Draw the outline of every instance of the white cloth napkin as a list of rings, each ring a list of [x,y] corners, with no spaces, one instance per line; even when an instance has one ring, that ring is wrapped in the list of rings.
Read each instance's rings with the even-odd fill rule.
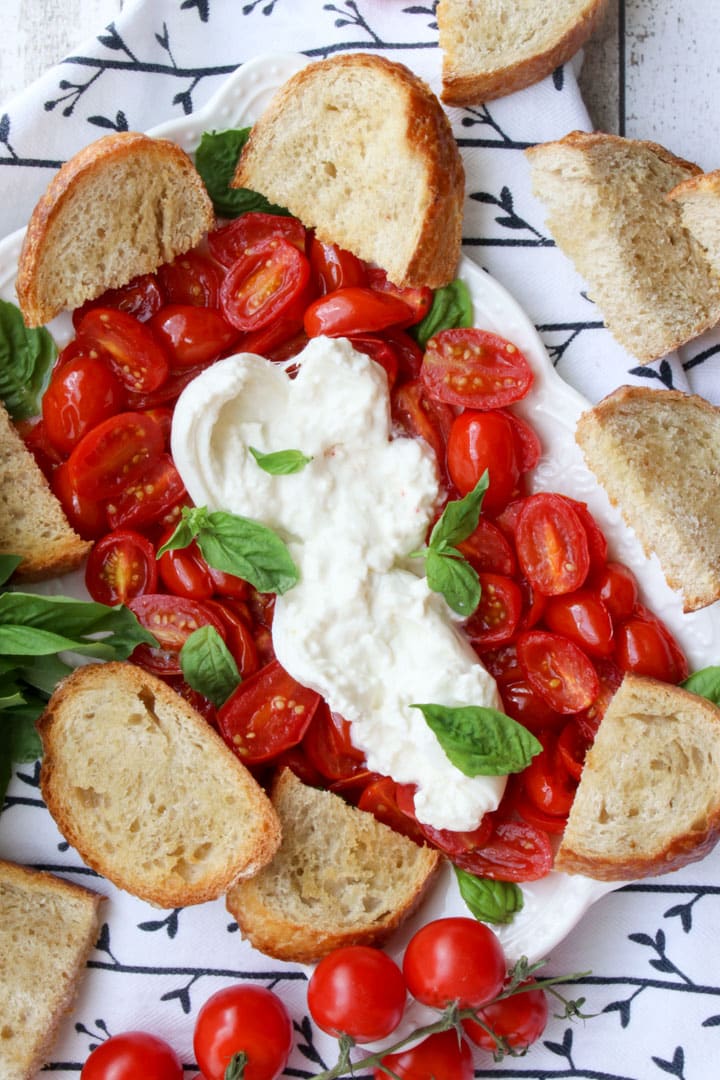
[[[35,202],[61,162],[86,143],[113,129],[143,130],[201,107],[236,66],[262,52],[295,50],[315,59],[346,50],[374,51],[409,65],[439,93],[441,60],[432,0],[411,4],[406,0],[135,0],[120,17],[0,110],[0,236],[24,225]],[[495,1065],[487,1055],[476,1057],[476,1076],[537,1077],[592,1077],[598,1080],[647,1080],[667,1074],[682,1080],[708,1080],[715,1075],[720,1017],[720,936],[716,932],[720,885],[720,857],[715,855],[679,874],[636,884],[601,900],[550,957],[547,974],[592,971],[572,995],[584,994],[589,1021],[554,1020],[528,1057]],[[296,1027],[296,1048],[286,1075],[308,1078],[335,1061],[334,1043],[309,1026],[305,999],[306,971],[263,958],[242,941],[221,902],[179,911],[158,911],[121,893],[85,868],[56,831],[40,800],[35,769],[17,768],[0,822],[0,856],[55,871],[107,894],[106,924],[90,965],[75,1012],[65,1022],[49,1068],[61,1079],[77,1077],[91,1047],[111,1033],[142,1028],[161,1034],[175,1046],[188,1070],[193,1071],[192,1026],[199,1007],[214,990],[247,977],[277,990],[286,1000]],[[672,357],[641,368],[608,334],[583,282],[549,238],[541,205],[531,196],[524,147],[591,126],[570,64],[536,86],[486,106],[449,110],[465,163],[467,179],[464,251],[513,293],[537,326],[561,375],[593,402],[620,383],[635,382],[691,389],[720,404],[717,335],[707,335]]]

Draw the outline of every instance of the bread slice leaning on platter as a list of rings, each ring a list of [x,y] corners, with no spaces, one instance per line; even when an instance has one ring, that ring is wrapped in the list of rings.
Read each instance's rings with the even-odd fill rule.
[[[60,1023],[74,1002],[88,957],[98,938],[103,896],[54,875],[0,860],[0,1077],[4,1080],[33,1080],[50,1055]]]
[[[161,907],[185,906],[221,897],[240,877],[254,873],[272,858],[281,838],[278,817],[261,787],[208,723],[185,700],[160,679],[130,663],[111,662],[80,667],[58,686],[38,724],[44,752],[40,782],[42,795],[57,826],[86,863],[122,889]]]
[[[285,82],[255,125],[240,157],[231,187],[248,187],[287,209],[315,232],[321,241],[333,242],[383,269],[395,285],[440,287],[453,279],[460,253],[464,192],[464,169],[448,118],[431,89],[405,66],[370,53],[341,54],[309,65]]]

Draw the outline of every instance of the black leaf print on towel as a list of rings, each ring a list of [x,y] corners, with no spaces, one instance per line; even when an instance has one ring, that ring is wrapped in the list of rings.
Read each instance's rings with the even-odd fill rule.
[[[672,367],[667,360],[662,360],[657,369],[649,365],[645,365],[629,369],[629,374],[635,375],[649,380],[656,379],[669,389],[673,389],[674,387]]]
[[[664,1060],[653,1055],[652,1060],[663,1071],[676,1077],[680,1080],[685,1080],[684,1067],[685,1060],[684,1057],[684,1052],[682,1047],[677,1047],[671,1061]]]
[[[88,117],[88,122],[102,128],[109,129],[120,132],[129,130],[128,122],[124,112],[120,109],[116,114],[115,120],[102,116],[92,116]]]
[[[210,7],[209,0],[183,0],[180,6],[180,10],[196,10],[202,22],[207,23],[210,16]]]

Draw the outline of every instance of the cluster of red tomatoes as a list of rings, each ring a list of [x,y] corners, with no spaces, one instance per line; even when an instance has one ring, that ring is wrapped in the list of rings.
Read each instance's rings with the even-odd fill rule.
[[[516,987],[508,981],[505,956],[496,936],[487,927],[471,918],[438,919],[422,927],[409,941],[401,967],[380,949],[358,945],[339,948],[320,961],[308,982],[307,1007],[317,1027],[334,1036],[348,1035],[357,1045],[388,1039],[398,1028],[410,997],[438,1011],[453,1003],[460,1009],[461,1033],[452,1027],[417,1038],[409,1048],[372,1054],[362,1064],[379,1080],[389,1074],[408,1080],[471,1080],[474,1074],[471,1042],[493,1055],[522,1052],[543,1033],[549,1015],[545,991],[531,980]],[[193,1047],[203,1080],[228,1080],[231,1075],[243,1076],[245,1080],[275,1080],[285,1069],[293,1044],[292,1023],[283,1003],[273,992],[258,985],[236,984],[214,993],[200,1009],[195,1025]],[[82,1080],[133,1080],[141,1074],[145,1080],[181,1080],[183,1070],[176,1053],[165,1041],[144,1032],[129,1032],[109,1038],[91,1053],[82,1071]],[[232,1073],[234,1057],[244,1053],[244,1072]]]
[[[555,493],[527,494],[526,478],[542,452],[535,431],[511,409],[533,383],[528,362],[510,342],[474,328],[442,329],[422,351],[407,329],[425,317],[434,298],[430,290],[395,288],[384,274],[331,244],[322,244],[294,218],[250,212],[211,233],[204,246],[74,312],[75,337],[60,354],[43,400],[42,417],[25,432],[76,530],[96,542],[87,564],[87,590],[99,602],[128,604],[160,644],[139,647],[132,659],[165,679],[202,711],[246,764],[263,776],[266,770],[288,764],[308,783],[330,787],[418,841],[438,845],[457,865],[482,876],[518,881],[542,877],[553,863],[549,835],[562,831],[589,745],[607,701],[626,670],[677,683],[687,675],[687,662],[665,625],[639,603],[637,585],[628,569],[608,560],[606,540],[584,504]],[[471,643],[498,683],[505,711],[536,733],[544,748],[520,776],[512,778],[500,809],[467,834],[431,829],[414,819],[412,790],[369,772],[343,718],[332,714],[318,695],[296,683],[272,655],[273,596],[259,594],[241,579],[209,567],[195,544],[155,557],[189,500],[168,449],[173,403],[188,381],[220,357],[241,350],[289,360],[315,335],[346,336],[386,369],[397,429],[424,438],[434,452],[448,499],[467,494],[487,469],[490,478],[479,526],[460,548],[480,576],[481,604],[464,626]],[[185,683],[178,654],[190,632],[205,624],[216,628],[234,656],[243,682],[219,710]]]

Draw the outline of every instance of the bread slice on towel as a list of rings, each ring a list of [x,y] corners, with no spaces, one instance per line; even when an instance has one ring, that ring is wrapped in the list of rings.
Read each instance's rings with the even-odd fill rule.
[[[227,906],[245,936],[257,950],[275,958],[298,962],[313,962],[339,946],[351,944],[379,945],[417,908],[442,860],[437,850],[420,846],[376,820],[374,816],[347,804],[336,794],[306,786],[289,770],[284,769],[274,785],[272,800],[282,825],[282,843],[273,860],[252,879],[238,883],[227,895]]]
[[[338,55],[309,65],[285,82],[254,126],[240,157],[232,186],[251,188],[292,212],[323,241],[333,242],[384,269],[394,284],[439,287],[454,277],[460,252],[464,189],[463,164],[447,117],[431,89],[406,67],[377,55],[353,53]]]
[[[720,409],[698,396],[640,386],[622,386],[580,416],[575,435],[587,463],[614,504],[619,506],[627,524],[635,531],[647,555],[655,552],[670,587],[681,591],[685,612],[712,604],[720,595]]]
[[[215,222],[212,204],[203,183],[188,155],[172,142],[132,132],[118,132],[103,137],[80,150],[60,168],[32,214],[20,257],[16,288],[20,307],[28,327],[44,324],[64,309],[72,310],[112,287],[122,286],[138,275],[154,271],[159,265],[194,247]]]
[[[264,791],[203,718],[161,680],[130,663],[112,662],[81,667],[60,684],[38,724],[44,751],[41,773],[41,792],[61,832],[89,865],[122,889],[161,907],[179,907],[218,898],[241,876],[253,873],[272,857],[279,843],[279,821]]]
[[[4,1080],[33,1080],[50,1057],[62,1018],[72,1008],[88,957],[98,939],[102,896],[51,874],[0,860],[0,1077]]]
[[[572,57],[592,34],[600,22],[607,4],[605,0],[440,0],[437,11],[440,47],[442,51],[442,100],[449,105],[473,105],[503,96],[538,82]]]
[[[678,201],[665,198],[677,185],[701,173],[697,166],[678,158],[657,144],[605,134],[574,131],[557,142],[540,144],[527,150],[534,193],[547,207],[547,225],[557,243],[589,284],[589,293],[598,306],[611,333],[642,364],[662,357],[720,321],[720,279],[708,260],[701,244],[686,230]]]
[[[720,708],[703,698],[672,685],[627,674],[607,709],[587,758],[555,863],[555,869],[608,881],[632,879],[665,873],[704,857],[714,847],[720,833]]]

